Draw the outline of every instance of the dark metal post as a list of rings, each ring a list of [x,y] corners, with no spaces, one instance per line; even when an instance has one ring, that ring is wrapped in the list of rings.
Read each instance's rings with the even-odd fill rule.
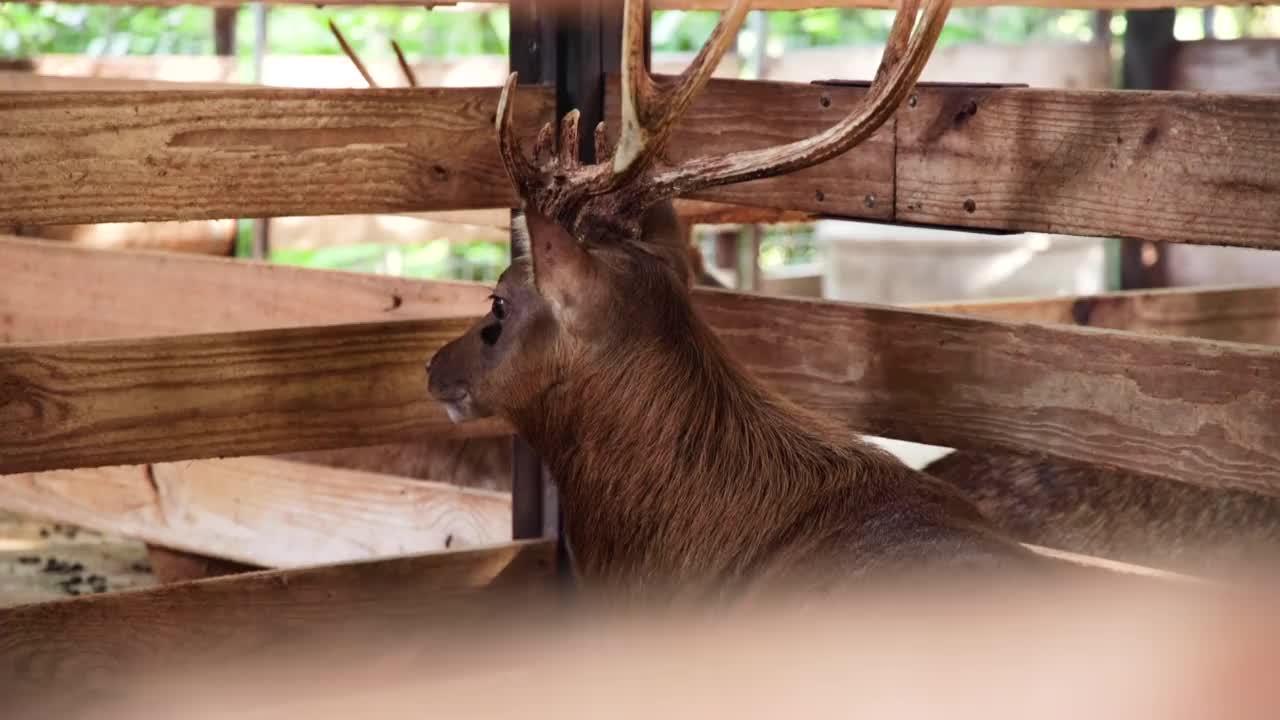
[[[219,56],[231,56],[235,55],[236,37],[235,29],[239,6],[214,8],[214,27],[215,54]]]
[[[1126,28],[1123,45],[1122,85],[1123,89],[1146,90],[1169,90],[1172,54],[1176,49],[1173,32],[1176,9],[1126,11]],[[1120,267],[1122,289],[1135,289],[1161,287],[1167,284],[1166,271],[1166,257],[1162,243],[1127,239],[1121,241]]]
[[[510,69],[520,73],[520,84],[554,85],[556,92],[557,118],[574,109],[580,110],[582,127],[580,153],[585,162],[594,160],[594,126],[604,118],[604,74],[620,69],[621,26],[622,18],[621,3],[610,0],[588,0],[545,2],[531,0],[510,5]],[[565,544],[555,487],[544,464],[527,442],[517,436],[513,449],[513,536],[518,539],[556,536],[560,538],[558,555],[562,577],[568,572],[568,548]]]

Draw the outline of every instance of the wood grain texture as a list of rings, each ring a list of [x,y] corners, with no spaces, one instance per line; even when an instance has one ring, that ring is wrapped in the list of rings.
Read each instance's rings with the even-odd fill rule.
[[[769,298],[699,290],[699,305],[727,345],[759,376],[799,403],[831,413],[867,434],[949,447],[1027,450],[1118,469],[1145,472],[1204,485],[1240,487],[1280,494],[1280,349],[1185,338],[1156,337],[1089,328],[1045,326],[841,303]]]
[[[510,495],[469,489],[437,483],[265,458],[238,458],[23,474],[0,475],[0,508],[118,535],[133,537],[169,548],[265,567],[284,568],[465,548],[511,540]]]
[[[828,129],[849,112],[866,89],[849,87],[820,87],[802,84],[713,79],[695,100],[673,134],[664,157],[671,162],[787,143]],[[832,214],[875,220],[890,220],[893,214],[894,133],[892,120],[859,147],[826,163],[781,177],[728,186],[694,194],[692,198],[759,207]],[[620,122],[619,77],[611,74],[606,80],[606,122],[613,142]]]
[[[85,717],[71,714],[104,709],[123,682],[146,670],[230,667],[276,653],[299,653],[338,666],[350,661],[353,676],[367,670],[347,648],[391,639],[412,641],[419,653],[430,653],[433,639],[460,632],[482,633],[502,625],[503,615],[515,622],[515,601],[539,597],[552,586],[555,545],[539,541],[352,564],[256,573],[0,610],[0,696],[4,696],[6,718]],[[501,573],[501,589],[493,584]]]
[[[67,92],[0,92],[0,223],[52,224],[440,210],[510,206],[515,198],[496,151],[491,124],[499,92],[494,88],[459,88],[316,91],[260,88],[211,91]],[[550,116],[552,98],[544,88],[521,91],[521,131],[531,133]]]
[[[1171,60],[1170,87],[1177,90],[1249,93],[1280,93],[1280,39],[1259,37],[1224,40],[1206,40],[1176,43]]]
[[[426,392],[425,363],[438,348],[466,330],[469,320],[425,320],[126,340],[0,347],[0,473],[248,455],[376,444],[424,437],[468,437],[510,433],[505,424],[494,421],[455,426]]]
[[[976,316],[985,318],[1083,326],[1267,345],[1280,345],[1280,287],[1180,288],[1119,292],[1094,295],[1020,300],[998,300],[982,302],[914,305],[915,309]]]
[[[933,88],[920,91],[918,105],[898,112],[896,220],[904,222],[991,229],[1122,237],[1176,242],[1280,248],[1280,138],[1275,125],[1280,97],[1182,93]]]
[[[392,320],[479,316],[486,311],[488,288],[476,283],[430,282],[372,274],[307,269],[243,260],[170,255],[159,253],[106,251],[0,236],[0,343],[23,343],[237,331]]]
[[[700,290],[694,296],[733,350],[789,396],[828,409],[865,432],[953,447],[1026,449],[1199,483],[1263,488],[1276,485],[1275,457],[1280,451],[1275,349],[958,317],[851,304],[768,298]],[[47,256],[67,272],[23,287],[31,294],[0,292],[0,314],[51,340],[60,336],[22,317],[43,298],[63,298],[78,279],[116,270],[129,281],[104,284],[101,293],[120,287],[118,302],[104,318],[134,313],[151,328],[180,327],[185,317],[202,330],[234,329],[255,305],[270,309],[254,321],[286,325],[323,321],[325,296],[351,300],[350,323],[375,317],[390,291],[404,292],[404,307],[416,307],[420,299],[440,292],[476,293],[474,314],[482,308],[483,286],[418,282],[391,278],[293,269],[211,259],[42,247],[31,243],[8,243],[0,254],[1,264],[18,250],[33,274]],[[420,357],[408,351],[394,371],[406,398],[424,398]],[[1187,305],[1220,309],[1235,323],[1231,301],[1213,291],[1202,300],[1187,295]],[[72,307],[86,316],[67,319],[63,309],[52,321],[89,329],[99,318],[88,304]],[[11,423],[0,427],[0,433],[35,462]],[[145,292],[148,282],[162,283],[165,273],[188,281],[171,280],[166,292]],[[292,297],[314,298],[317,309],[305,302],[278,304],[259,298]],[[226,297],[216,312],[200,309],[203,297]],[[446,332],[427,340],[402,339],[423,353]],[[367,337],[368,328],[345,328],[354,337]],[[383,346],[362,341],[376,358]],[[1160,311],[1176,318],[1173,299]],[[202,288],[224,288],[221,294],[202,295]],[[126,392],[126,382],[100,391]],[[161,460],[142,454],[133,463]],[[24,271],[5,275],[22,282]],[[238,446],[232,455],[254,452]]]

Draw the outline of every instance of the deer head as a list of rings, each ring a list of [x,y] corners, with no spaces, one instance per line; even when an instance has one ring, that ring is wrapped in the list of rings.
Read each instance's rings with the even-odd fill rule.
[[[597,163],[579,162],[579,113],[570,111],[560,123],[558,150],[553,145],[555,130],[550,122],[539,133],[531,158],[524,151],[512,127],[517,74],[511,73],[501,94],[496,123],[500,155],[523,203],[523,217],[513,235],[516,259],[498,280],[489,314],[434,356],[428,366],[430,393],[447,406],[454,421],[497,414],[510,420],[526,435],[546,422],[552,398],[603,367],[625,366],[645,373],[645,358],[683,332],[691,312],[687,248],[656,240],[645,228],[661,226],[663,203],[678,196],[709,188],[782,174],[818,164],[851,149],[874,133],[899,107],[916,82],[944,24],[951,0],[926,0],[922,20],[916,21],[921,0],[902,0],[878,72],[862,102],[841,122],[818,135],[776,147],[695,159],[665,168],[658,161],[679,119],[712,74],[750,8],[748,0],[736,0],[724,13],[707,43],[685,71],[673,80],[653,78],[644,67],[644,1],[627,0],[623,35],[622,120],[619,139],[612,153],[605,145],[603,125],[595,129]]]

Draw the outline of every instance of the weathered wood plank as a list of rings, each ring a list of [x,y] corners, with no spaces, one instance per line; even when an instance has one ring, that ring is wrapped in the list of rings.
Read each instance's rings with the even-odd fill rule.
[[[693,103],[676,130],[665,154],[672,161],[780,144],[821,132],[840,120],[866,92],[864,88],[714,79]],[[831,214],[877,220],[893,219],[894,134],[892,120],[856,149],[821,165],[781,177],[754,181],[698,193],[692,198],[768,208]],[[606,121],[612,142],[620,125],[619,76],[611,74],[606,80]]]
[[[802,404],[830,412],[864,433],[949,447],[1031,450],[1094,464],[1155,474],[1205,485],[1233,486],[1280,494],[1280,350],[1269,347],[981,319],[859,305],[699,291],[697,303],[728,346],[762,378]]]
[[[832,413],[869,434],[946,446],[1030,449],[1076,460],[1207,484],[1280,492],[1280,350],[1269,347],[1004,322],[868,306],[698,291],[697,303],[730,348],[763,378],[797,401]],[[450,425],[422,388],[422,362],[463,327],[462,321],[413,321],[139,340],[20,346],[0,350],[5,396],[0,412],[0,471],[13,472],[370,444],[402,439],[430,429],[442,434],[506,432],[500,422]]]
[[[379,275],[298,268],[258,262],[140,252],[111,252],[0,236],[0,343],[39,342],[220,332],[419,318],[474,317],[485,312],[487,289],[476,283],[425,282]]]
[[[1003,231],[1035,231],[1194,243],[1280,248],[1280,138],[1272,122],[1280,112],[1280,98],[1254,95],[920,86],[915,107],[908,104],[869,143],[825,164],[793,175],[699,193],[700,198],[858,218]],[[862,90],[848,87],[713,79],[675,134],[669,154],[674,160],[697,154],[716,154],[802,138],[833,125]],[[617,116],[617,77],[609,78],[611,119]],[[760,112],[767,107],[787,107],[787,113]],[[863,201],[875,194],[875,207],[867,208]],[[823,96],[832,101],[829,108],[820,107]]]
[[[997,319],[1086,326],[1155,334],[1162,334],[1258,344],[1280,345],[1280,287],[1178,288],[1121,292],[1084,296],[914,305],[916,309]]]
[[[0,343],[58,341],[235,331],[433,317],[476,317],[486,310],[488,289],[477,283],[424,282],[387,276],[307,269],[255,262],[185,258],[185,263],[160,253],[112,252],[0,238],[0,339]],[[509,485],[509,443],[416,438],[408,443],[294,453],[293,458],[322,464],[502,489]],[[498,454],[491,461],[483,459],[496,445]]]
[[[70,717],[93,708],[100,711],[130,677],[145,676],[146,670],[231,667],[276,653],[312,657],[338,666],[351,658],[344,651],[360,643],[412,639],[420,652],[429,652],[432,640],[457,632],[483,633],[503,625],[501,612],[515,609],[515,601],[541,597],[554,583],[554,544],[540,541],[361,563],[249,574],[0,610],[0,691],[5,698],[6,718]],[[515,623],[517,614],[507,611],[507,620]],[[501,574],[501,589],[493,582]]]
[[[960,318],[847,304],[763,298],[700,290],[698,300],[733,350],[795,398],[829,408],[863,431],[954,447],[1034,449],[1074,459],[1199,482],[1265,489],[1276,482],[1274,455],[1280,453],[1276,385],[1267,380],[1277,369],[1274,349]],[[14,281],[36,280],[0,295],[0,328],[10,323],[10,337],[65,339],[114,317],[133,317],[115,332],[175,332],[188,320],[200,331],[329,322],[359,322],[378,319],[393,292],[413,314],[427,311],[432,297],[473,295],[456,314],[481,312],[485,289],[480,285],[425,283],[392,278],[294,269],[215,259],[46,247],[20,242],[3,244],[0,267]],[[1162,296],[1160,313],[1182,317],[1176,298],[1185,297],[1187,327],[1210,336],[1219,313],[1233,323],[1265,310],[1267,289],[1249,295],[1253,302],[1233,306],[1232,290]],[[404,365],[381,371],[390,385],[401,384],[400,402],[420,402],[431,419],[439,414],[425,399],[421,365],[436,338],[402,354]],[[79,284],[88,300],[62,308],[42,325],[25,319],[45,299],[75,296],[64,289]],[[1105,327],[1139,321],[1138,329],[1157,329],[1147,310],[1130,309]],[[23,452],[11,424],[0,429]],[[99,288],[83,284],[117,275]],[[243,455],[254,451],[234,446],[227,454]],[[1100,323],[1112,310],[1093,309]],[[134,463],[160,460],[142,454]],[[1111,300],[1101,300],[1094,308],[1110,308]],[[42,277],[39,267],[55,268]]]
[[[909,106],[866,145],[829,163],[790,176],[709,191],[697,198],[860,218],[1000,230],[1033,230],[1262,247],[1279,247],[1280,204],[1274,201],[1280,181],[1280,143],[1269,122],[1280,108],[1280,97],[1199,94],[925,87],[915,108]],[[489,119],[496,101],[495,88],[363,91],[238,90],[197,92],[0,94],[0,118],[5,119],[0,158],[13,169],[0,186],[0,221],[36,223],[436,210],[503,206],[513,199],[493,149]],[[773,144],[809,134],[835,123],[861,88],[715,80],[693,108],[670,151],[671,158]],[[550,115],[546,89],[523,89],[520,116],[527,132]],[[759,108],[784,106],[790,113],[761,113]]]
[[[507,494],[464,489],[440,483],[263,458],[238,458],[8,475],[0,475],[0,508],[105,532],[137,538],[153,544],[263,567],[285,568],[472,547],[511,540],[511,503]]]
[[[1032,231],[1280,249],[1280,135],[1274,120],[1280,113],[1280,98],[1263,96],[1105,91],[1053,91],[1028,89],[932,88],[918,92],[918,104],[898,112],[896,221],[1000,230]]]
[[[444,438],[506,434],[510,429],[496,421],[456,426],[426,392],[425,364],[435,350],[461,333],[470,323],[464,320],[428,320],[141,339],[0,347],[0,473],[233,456],[366,445],[421,438],[426,434]]]
[[[210,91],[0,93],[0,223],[48,224],[465,209],[510,206],[515,198],[496,151],[491,124],[498,97],[497,88],[322,90],[258,89]],[[530,135],[551,116],[552,99],[547,89],[523,89],[519,124]]]
[[[1280,39],[1259,37],[1227,40],[1213,39],[1176,43],[1172,53],[1169,84],[1172,89],[1246,93],[1280,93]]]

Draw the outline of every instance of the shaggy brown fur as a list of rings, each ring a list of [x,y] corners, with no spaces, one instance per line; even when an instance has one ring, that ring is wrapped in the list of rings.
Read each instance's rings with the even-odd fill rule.
[[[1231,574],[1256,566],[1273,566],[1280,555],[1280,498],[1238,490],[1208,488],[1160,478],[1107,470],[1034,456],[958,451],[929,465],[924,471],[958,487],[997,525],[1022,541],[1149,566],[1200,575]]]
[[[799,407],[758,382],[729,354],[689,301],[688,254],[622,238],[583,247],[552,223],[530,216],[532,260],[515,262],[494,291],[505,305],[438,353],[429,367],[433,395],[474,417],[495,413],[508,418],[547,461],[558,482],[576,569],[587,587],[647,599],[673,590],[709,597],[762,582],[776,588],[834,589],[869,574],[1039,566],[1043,562],[997,531],[954,488],[912,469],[834,421]]]

